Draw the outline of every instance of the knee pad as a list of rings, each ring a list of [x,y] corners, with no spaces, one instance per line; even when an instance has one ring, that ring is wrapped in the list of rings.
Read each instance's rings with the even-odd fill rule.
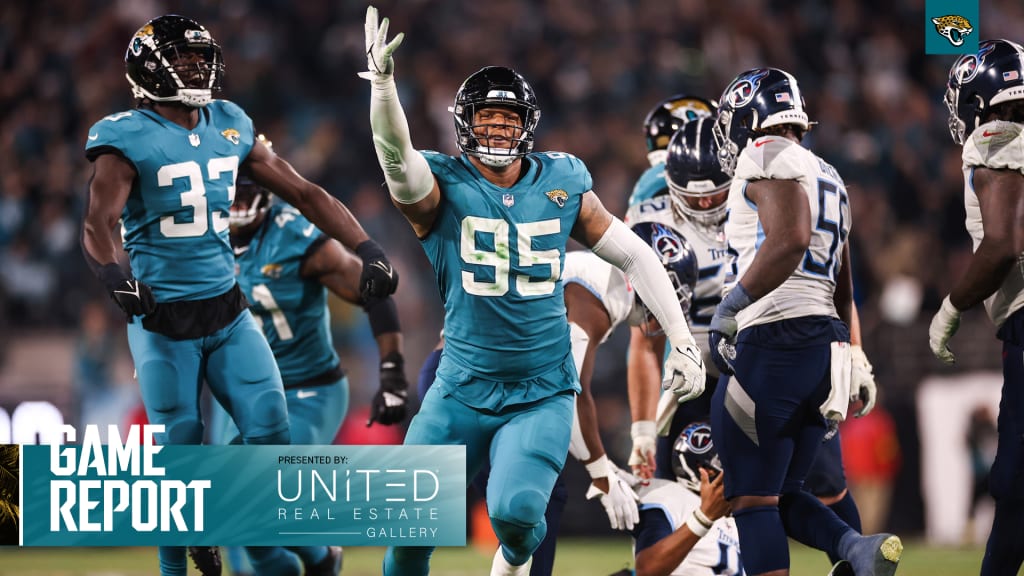
[[[298,557],[281,547],[247,547],[246,550],[255,573],[260,574],[273,574],[277,576],[301,576],[303,570]]]
[[[507,500],[503,498],[491,510],[492,519],[501,521],[509,524],[526,528],[531,528],[541,522],[548,504],[548,498],[539,491],[527,489],[515,493]]]
[[[522,565],[528,561],[545,537],[547,525],[542,521],[531,527],[517,525],[491,516],[492,527],[499,540],[509,554],[506,558],[512,565]]]
[[[396,574],[409,575],[418,575],[427,576],[429,572],[429,561],[433,551],[434,547],[397,547],[393,546],[388,548],[383,561],[383,576],[391,576]]]
[[[203,426],[201,421],[190,419],[177,419],[179,420],[161,422],[165,425],[165,431],[162,438],[157,438],[157,441],[162,444],[175,445],[193,445],[202,443],[203,435]]]

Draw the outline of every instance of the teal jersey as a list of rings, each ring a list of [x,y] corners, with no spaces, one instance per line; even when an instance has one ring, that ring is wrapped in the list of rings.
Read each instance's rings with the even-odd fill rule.
[[[523,158],[524,173],[516,184],[506,189],[492,184],[464,156],[457,158],[433,152],[424,152],[443,195],[435,223],[421,243],[434,268],[445,311],[445,349],[438,372],[442,377],[454,367],[471,377],[496,382],[522,382],[542,375],[571,359],[569,333],[561,279],[567,242],[580,210],[582,195],[592,188],[592,177],[582,161],[571,155],[553,152],[531,154]],[[579,385],[571,381],[564,389]]]
[[[227,292],[234,283],[234,261],[228,235],[228,217],[239,165],[248,156],[253,144],[253,122],[236,104],[222,100],[216,100],[199,110],[198,125],[190,131],[150,110],[138,109],[109,115],[90,127],[85,154],[91,160],[106,152],[119,153],[135,167],[136,177],[122,214],[123,246],[129,255],[133,275],[151,287],[157,302],[207,299]]]
[[[644,201],[668,193],[668,186],[665,173],[665,163],[662,162],[648,168],[641,176],[635,185],[632,193],[628,201],[628,206],[631,207]]]
[[[253,237],[247,249],[236,256],[238,283],[252,304],[251,310],[260,322],[280,370],[285,386],[298,384],[338,367],[339,358],[334,349],[330,329],[330,318],[327,306],[327,290],[318,280],[301,277],[300,269],[306,257],[327,241],[327,237],[294,208],[279,201],[270,208],[262,224]]]

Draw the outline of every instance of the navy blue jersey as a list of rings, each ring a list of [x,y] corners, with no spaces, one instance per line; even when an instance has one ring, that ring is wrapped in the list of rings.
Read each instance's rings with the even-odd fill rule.
[[[157,302],[206,299],[227,292],[234,283],[234,261],[228,235],[228,218],[238,167],[248,155],[253,145],[253,121],[236,105],[226,100],[216,100],[199,110],[199,121],[194,130],[188,130],[150,110],[138,109],[109,115],[90,127],[85,155],[91,160],[106,152],[116,152],[133,164],[137,174],[122,214],[124,247],[129,255],[134,276],[151,287]]]
[[[317,279],[301,278],[300,270],[306,256],[328,239],[320,231],[294,208],[279,201],[271,207],[246,250],[237,256],[238,269],[237,279],[247,297],[272,349],[285,385],[297,384],[333,369],[338,365],[339,359],[333,347],[327,303],[327,289]]]

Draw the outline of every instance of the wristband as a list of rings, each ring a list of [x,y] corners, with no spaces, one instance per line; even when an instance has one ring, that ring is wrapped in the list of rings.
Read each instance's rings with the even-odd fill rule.
[[[113,292],[122,282],[130,278],[119,265],[115,263],[109,263],[98,268],[97,275],[109,292]]]
[[[754,301],[741,283],[737,282],[729,291],[722,300],[719,306],[723,311],[728,311],[733,316],[740,311],[751,305]]]
[[[375,338],[386,333],[393,333],[401,331],[400,324],[395,303],[391,296],[383,299],[371,298],[363,302],[363,308],[367,315],[371,329],[372,334]]]
[[[640,436],[656,437],[656,423],[652,420],[642,420],[633,422],[631,426],[631,438],[635,439]]]
[[[591,478],[594,479],[610,477],[609,471],[610,469],[609,461],[606,454],[604,454],[593,461],[585,464],[585,466]]]
[[[358,245],[355,249],[355,253],[362,259],[364,263],[371,262],[375,260],[387,259],[385,253],[381,246],[377,242],[372,239],[368,239]]]
[[[697,514],[701,514],[703,516],[699,509],[696,509],[693,514],[689,515],[685,521],[685,524],[693,534],[702,539],[710,530],[710,526],[705,526],[697,516]]]
[[[713,523],[703,512],[699,507],[693,511],[693,515],[698,522],[706,528],[709,529],[712,527]]]

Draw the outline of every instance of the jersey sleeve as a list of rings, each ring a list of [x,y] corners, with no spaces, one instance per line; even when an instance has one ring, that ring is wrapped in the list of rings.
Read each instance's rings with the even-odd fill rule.
[[[974,130],[964,145],[962,155],[964,165],[970,167],[983,167],[993,169],[1004,169],[1024,172],[1024,125],[998,120],[986,123]]]
[[[574,155],[566,154],[564,160],[569,164],[569,172],[574,176],[578,177],[581,185],[581,192],[584,193],[593,190],[593,180],[591,174],[583,161]],[[558,153],[548,153],[551,154],[560,154]]]
[[[455,178],[458,160],[451,156],[436,151],[428,150],[420,150],[427,161],[431,171],[438,180],[443,183],[453,181]]]
[[[271,213],[274,220],[272,225],[279,227],[281,236],[281,245],[287,246],[294,256],[304,259],[327,240],[327,236],[296,209],[284,203],[280,209]]]
[[[139,122],[141,113],[134,111],[127,111],[109,115],[92,125],[89,129],[85,146],[85,156],[91,162],[95,161],[99,156],[108,153],[114,153],[130,160],[129,155],[130,141],[134,134],[142,130]]]
[[[806,168],[802,166],[801,149],[799,144],[789,139],[777,136],[763,136],[746,146],[739,156],[734,176],[738,179],[750,181],[767,179],[788,180],[802,180],[806,178]]]

